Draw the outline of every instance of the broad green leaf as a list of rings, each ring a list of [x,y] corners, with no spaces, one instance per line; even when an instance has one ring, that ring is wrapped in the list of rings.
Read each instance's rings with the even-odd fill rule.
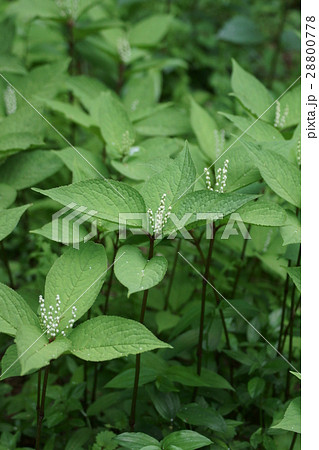
[[[147,260],[138,248],[130,245],[124,245],[118,250],[116,257],[116,261],[114,265],[114,272],[117,278],[122,284],[128,288],[128,296],[135,292],[144,291],[158,284],[164,277],[167,270],[167,259],[163,256],[154,256],[151,260]]]
[[[3,72],[9,73],[22,74],[22,75],[26,74],[26,70],[25,68],[17,57],[10,55],[1,54],[0,57],[0,69],[1,73],[5,73]],[[2,28],[3,26],[3,21],[1,24]]]
[[[123,89],[123,102],[129,114],[133,121],[143,117],[146,109],[155,105],[160,95],[161,88],[160,85],[160,74],[156,71],[149,72],[145,75],[139,74],[129,78]]]
[[[114,440],[119,443],[123,447],[132,450],[141,450],[143,447],[153,445],[158,447],[155,448],[160,448],[159,443],[156,439],[143,433],[139,432],[132,432],[130,433],[126,432],[119,435]]]
[[[44,299],[47,312],[51,305],[56,310],[56,296],[60,295],[60,313],[61,319],[59,323],[59,329],[64,331],[72,315],[72,306],[76,306],[76,320],[78,320],[93,304],[102,286],[107,268],[106,252],[103,246],[90,241],[85,244],[81,244],[79,250],[70,247],[61,257],[57,259],[51,268],[46,278]]]
[[[13,290],[0,282],[0,332],[14,336],[18,328],[25,324],[38,324],[38,319],[29,306],[21,296]]]
[[[296,125],[300,124],[301,106],[301,84],[293,88],[286,93],[279,102],[280,106],[280,117],[282,118],[283,124],[281,128],[287,128]]]
[[[0,241],[4,239],[7,236],[14,230],[18,223],[23,213],[28,209],[30,205],[24,205],[22,206],[10,209],[0,210]]]
[[[277,424],[270,428],[277,428],[298,433],[301,433],[301,398],[299,397],[292,400],[288,406],[285,412],[283,419]]]
[[[3,209],[8,207],[15,201],[17,193],[15,189],[11,186],[7,184],[2,184],[1,182],[0,187],[0,209]],[[1,167],[3,166],[0,166],[0,173],[1,171]]]
[[[156,315],[155,319],[158,329],[158,333],[160,333],[165,330],[170,329],[175,327],[180,320],[180,316],[173,314],[169,311],[159,311]]]
[[[232,115],[233,114],[220,113],[232,122],[242,132],[253,139],[259,142],[270,142],[284,140],[284,139],[280,132],[273,126],[261,120],[256,121],[254,117],[248,119],[244,117]],[[238,133],[239,135],[242,133]]]
[[[259,377],[255,377],[248,381],[248,392],[251,398],[255,398],[262,394],[265,388],[265,384],[266,386],[264,379],[263,379]]]
[[[176,136],[188,134],[190,131],[190,124],[188,116],[185,111],[172,106],[173,107],[162,108],[157,111],[153,114],[146,118],[139,121],[134,125],[138,133],[144,136]]]
[[[67,86],[80,101],[85,108],[90,112],[94,110],[94,105],[101,94],[101,93],[106,91],[106,87],[96,78],[91,77],[84,75],[79,75],[77,76],[73,76],[68,78],[66,82]]]
[[[74,123],[86,128],[89,128],[93,126],[97,126],[96,122],[95,122],[91,116],[86,113],[77,105],[70,104],[63,102],[55,100],[51,100],[44,102],[50,109],[63,115],[67,119]]]
[[[69,208],[77,209],[80,205],[88,209],[84,212],[95,211],[94,217],[108,220],[112,222],[119,223],[119,213],[146,213],[144,200],[137,190],[130,186],[118,181],[98,179],[83,181],[65,186],[46,190],[38,189],[33,189],[37,192],[39,192],[64,205],[77,204]],[[140,226],[140,221],[136,221],[136,225]]]
[[[223,25],[222,29],[218,32],[217,37],[221,40],[232,43],[240,45],[255,45],[259,44],[265,40],[259,29],[256,25],[256,22],[249,18],[250,17],[236,15],[230,19]]]
[[[121,389],[126,389],[134,387],[135,373],[135,368],[130,368],[120,373],[110,380],[105,386],[106,388]],[[142,365],[140,371],[139,382],[139,386],[142,386],[148,383],[155,381],[159,373],[158,371],[152,368]]]
[[[268,109],[273,102],[274,99],[272,95],[264,85],[251,74],[247,72],[234,60],[232,60],[233,68],[231,80],[232,88],[235,95],[246,108],[253,114],[259,117],[262,114]],[[275,106],[262,116],[262,120],[273,122],[274,118],[274,112]]]
[[[188,430],[177,431],[172,433],[165,437],[161,443],[163,450],[168,450],[174,445],[184,450],[197,450],[212,443],[212,441],[204,436],[194,431]]]
[[[67,216],[62,216],[52,221],[51,221],[40,228],[35,230],[31,230],[30,233],[41,235],[49,239],[54,241],[63,243],[67,245],[72,243],[72,245],[77,244],[84,241],[84,239],[88,234],[88,232],[83,224],[74,228],[76,221],[79,217],[77,216],[72,220],[65,220]]]
[[[285,245],[301,243],[301,224],[299,218],[291,211],[287,211],[287,217],[285,225],[280,228],[280,232],[283,240],[283,244],[285,247]]]
[[[201,406],[201,405],[195,403],[191,403],[183,406],[178,412],[177,416],[186,423],[191,425],[200,426],[204,426],[214,431],[219,432],[226,432],[226,424],[224,420],[221,415],[217,413],[215,409]]]
[[[32,371],[34,371],[48,365],[52,359],[56,359],[65,352],[70,350],[71,342],[65,337],[58,337],[53,342],[49,343],[46,336],[39,326],[29,325],[23,324],[17,331],[15,340],[17,347],[21,369],[21,375],[24,375]]]
[[[288,267],[287,270],[288,273],[291,278],[299,291],[300,293],[301,291],[301,268],[300,266],[298,267]]]
[[[101,130],[102,135],[106,143],[113,148],[119,155],[127,154],[130,148],[134,144],[135,138],[135,131],[121,102],[113,93],[102,93],[97,103],[95,115]]]
[[[0,178],[6,183],[17,189],[17,190],[24,189],[37,184],[41,181],[49,177],[61,169],[63,164],[55,154],[47,150],[35,150],[33,151],[23,152],[12,156],[6,160],[4,164],[0,166]]]
[[[246,148],[247,148],[254,160],[264,180],[275,193],[286,200],[290,203],[300,208],[301,196],[301,174],[297,167],[278,154],[275,153],[270,150],[266,151],[250,142],[245,141]]]
[[[108,177],[108,171],[105,165],[100,158],[91,152],[77,146],[75,151],[72,147],[69,147],[55,152],[55,154],[59,157],[72,173],[72,182],[74,183],[88,179],[99,178],[104,177]]]
[[[192,128],[194,132],[199,143],[201,149],[207,157],[209,161],[214,162],[217,156],[216,151],[218,135],[218,129],[216,124],[213,118],[199,105],[191,98],[191,122]]]
[[[182,196],[186,191],[190,192],[194,189],[193,182],[194,184],[196,174],[194,164],[191,158],[187,142],[184,147],[184,148],[172,162],[161,172],[154,175],[145,182],[140,189],[140,191],[145,201],[146,207],[151,209],[155,215],[155,213],[159,206],[163,194],[166,194],[166,212],[168,207],[178,200],[179,196]]]
[[[218,389],[233,389],[226,379],[216,373],[209,370],[203,370],[202,376],[199,376],[194,372],[192,368],[180,366],[181,365],[174,365],[169,368],[165,373],[165,374],[171,381],[180,383],[187,386],[204,386],[213,388]]]
[[[167,156],[162,158],[155,158],[151,161],[140,161],[138,158],[134,159],[130,162],[121,162],[113,160],[111,164],[116,170],[125,176],[134,180],[143,180],[143,181],[148,179],[157,173],[163,171],[168,165],[172,161]]]
[[[20,108],[14,113],[4,118],[0,123],[0,159],[3,155],[5,157],[18,151],[27,149],[33,146],[38,146],[43,145],[43,120],[34,113],[30,113],[30,108],[25,106]]]
[[[191,192],[182,197],[178,203],[174,207],[172,211],[179,219],[183,218],[186,214],[190,215],[185,224],[183,225],[188,227],[195,224],[199,225],[205,223],[205,218],[197,218],[197,214],[221,214],[222,218],[234,212],[248,202],[256,198],[256,195],[251,195],[231,193],[220,193],[208,190],[201,190],[199,191]],[[175,230],[176,226],[170,220],[164,230],[164,232],[168,234]],[[208,216],[206,220],[211,220]]]
[[[163,38],[167,32],[172,19],[171,15],[159,14],[157,15],[153,15],[139,22],[132,27],[129,33],[129,41],[132,46],[151,47],[157,45]]]
[[[285,210],[275,203],[262,200],[257,201],[248,203],[243,206],[237,211],[243,221],[243,222],[263,226],[280,226],[284,225],[287,219],[287,215]]]
[[[21,374],[21,367],[19,359],[18,361],[18,356],[17,347],[14,343],[7,348],[7,349],[1,360],[1,371],[0,380],[2,381],[7,378],[11,377],[20,376]]]
[[[159,391],[151,386],[149,386],[147,390],[153,403],[155,408],[162,418],[163,417],[166,421],[170,422],[174,420],[176,416],[177,412],[180,408],[181,405],[179,397],[175,392],[163,392]]]
[[[70,339],[72,342],[71,352],[76,356],[87,361],[104,361],[122,357],[131,354],[136,354],[160,348],[166,348],[170,346],[156,338],[146,327],[138,322],[128,319],[112,316],[100,316],[86,321],[75,328],[70,335]]]

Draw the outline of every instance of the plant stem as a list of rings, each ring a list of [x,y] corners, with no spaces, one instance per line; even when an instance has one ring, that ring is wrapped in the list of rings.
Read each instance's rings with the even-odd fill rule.
[[[242,268],[242,266],[245,256],[248,240],[249,239],[244,239],[244,241],[240,257],[240,262],[238,266],[232,291],[231,298],[234,299],[236,293],[239,280]],[[251,226],[250,228],[250,224],[248,227],[248,233],[249,233]]]
[[[268,87],[271,88],[276,74],[277,65],[282,46],[281,39],[282,34],[285,24],[286,20],[290,1],[288,0],[282,0],[281,4],[279,25],[275,34],[273,43],[274,45],[274,52],[271,61],[270,65],[270,69],[268,77]]]
[[[91,398],[91,403],[93,403],[94,402],[96,398],[97,382],[98,376],[98,371],[99,365],[97,362],[94,366],[94,371],[93,384]]]
[[[281,320],[279,337],[278,342],[278,351],[282,351],[281,350],[283,346],[282,341],[282,337],[284,326],[284,322],[286,311],[287,300],[289,288],[289,276],[287,272],[284,289],[284,295],[282,311]],[[287,266],[290,267],[291,261],[290,259]]]
[[[118,247],[119,234],[117,234],[116,240],[114,244],[114,255],[112,263],[110,275],[107,287],[107,289],[105,297],[105,301],[103,311],[104,316],[107,312],[108,307],[109,299],[110,294],[113,280],[114,272],[114,263],[116,256],[116,254]]]
[[[180,239],[177,244],[174,258],[172,270],[171,275],[170,273],[169,283],[165,299],[164,308],[165,312],[168,309],[169,301],[170,294],[174,278],[175,274],[178,256],[178,252],[180,251],[181,245],[181,239]]]
[[[289,450],[293,450],[293,449],[295,445],[296,439],[297,441],[297,435],[298,437],[297,433],[294,433],[294,435],[292,439],[291,444],[289,448]]]
[[[289,320],[289,323],[287,325],[285,330],[283,334],[283,338],[281,348],[282,350],[284,347],[285,343],[288,333],[290,329],[291,324],[291,320]],[[297,304],[294,310],[293,316],[293,320],[294,319],[297,312],[300,306],[301,301],[301,297],[300,296]]]
[[[136,356],[135,375],[133,393],[129,423],[130,429],[132,431],[134,431],[135,422],[136,408],[138,389],[140,370],[141,355],[137,354]],[[148,289],[144,291],[141,310],[139,323],[143,324],[145,315],[148,295],[149,290]],[[154,238],[150,235],[150,243],[148,259],[149,261],[153,257],[154,249]]]
[[[45,400],[47,384],[50,367],[50,363],[45,369],[43,383],[41,399],[41,402],[39,412],[37,427],[36,444],[36,450],[40,450],[41,432],[42,424],[44,416]]]
[[[194,241],[194,245],[195,245],[198,251],[202,261],[202,262],[205,267],[206,261],[206,260],[202,250],[200,246],[200,242],[199,241],[196,237],[193,231],[194,230],[190,230],[189,232],[192,237]]]
[[[10,283],[10,287],[13,289],[14,289],[14,285],[13,278],[9,263],[7,257],[3,242],[2,240],[0,243],[0,244],[3,261],[5,267],[7,271]]]
[[[292,296],[291,296],[290,317],[290,327],[289,348],[288,359],[289,361],[292,359],[293,347],[292,349],[293,339],[294,319],[294,311],[295,305],[294,307],[295,293],[296,287],[297,286],[293,285]],[[290,386],[290,372],[288,369],[287,373],[286,382],[285,397],[287,400],[289,396]]]
[[[37,428],[38,426],[39,420],[40,408],[41,390],[41,373],[42,369],[39,369],[38,372],[38,377],[37,394],[37,404],[36,408],[37,414]]]
[[[209,270],[211,262],[213,249],[214,240],[214,223],[212,226],[212,236],[210,240],[209,245],[208,253],[205,267],[205,271],[204,276],[202,282],[202,292],[201,307],[200,322],[199,335],[197,353],[197,374],[200,375],[202,366],[202,353],[203,335],[204,327],[205,309],[206,297],[207,285],[209,274]]]

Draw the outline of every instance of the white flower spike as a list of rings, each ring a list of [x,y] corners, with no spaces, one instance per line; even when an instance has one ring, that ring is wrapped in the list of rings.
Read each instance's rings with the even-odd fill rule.
[[[166,193],[164,193],[161,198],[160,205],[156,212],[154,217],[153,211],[150,209],[147,210],[149,217],[150,223],[153,233],[155,237],[161,234],[162,231],[170,216],[172,207],[170,205],[168,208],[166,213],[165,214],[166,205],[165,207],[166,197]]]
[[[60,297],[57,293],[56,299],[56,303],[55,308],[51,305],[49,307],[49,311],[46,310],[45,305],[45,301],[41,294],[39,297],[40,311],[40,319],[43,330],[45,330],[48,337],[51,338],[55,338],[60,332],[59,328],[60,318],[61,320],[60,314],[61,306],[60,308],[61,302]],[[72,308],[72,317],[69,321],[69,325],[66,326],[66,328],[72,328],[76,319],[76,313],[77,309],[74,305]],[[66,336],[65,330],[61,330],[61,335]]]
[[[215,190],[216,192],[223,193],[225,188],[226,188],[227,176],[229,161],[227,158],[224,162],[223,168],[218,168],[216,176],[216,180],[214,188],[212,186],[211,179],[208,168],[204,168],[204,171],[206,175],[206,185],[207,189],[213,191]]]

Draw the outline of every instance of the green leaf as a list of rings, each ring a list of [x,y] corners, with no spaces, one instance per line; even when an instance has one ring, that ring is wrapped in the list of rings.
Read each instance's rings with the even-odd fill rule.
[[[264,41],[264,38],[260,31],[253,20],[248,17],[244,16],[239,16],[237,15],[228,20],[223,26],[217,35],[219,39],[228,42],[234,43],[240,45],[255,45],[259,44]]]
[[[237,210],[246,203],[256,198],[256,195],[251,195],[231,193],[220,193],[213,191],[211,191],[207,190],[201,190],[189,193],[182,197],[172,210],[173,213],[180,219],[187,214],[191,214],[186,223],[188,227],[205,223],[205,220],[197,218],[197,213],[204,214],[221,214],[222,216],[226,216]],[[171,233],[176,227],[170,220],[164,230],[166,234]]]
[[[282,128],[286,128],[300,124],[301,114],[301,85],[299,85],[290,90],[284,95],[280,101],[280,109],[281,117],[286,114]]]
[[[266,111],[273,102],[274,100],[272,95],[263,84],[252,75],[244,70],[235,60],[232,60],[233,68],[231,83],[234,94],[240,101],[250,112],[258,117]],[[262,120],[273,122],[274,118],[274,106],[262,116]]]
[[[158,447],[155,448],[160,448],[159,446],[159,442],[154,438],[143,433],[138,432],[134,433],[130,433],[126,432],[117,436],[114,440],[118,442],[122,447],[127,448],[131,450],[141,450],[143,447],[153,445]]]
[[[63,115],[67,119],[74,123],[86,128],[89,128],[93,126],[97,126],[96,122],[95,122],[91,116],[86,113],[77,105],[70,104],[55,100],[49,100],[44,103],[50,108],[50,109]]]
[[[243,222],[263,226],[280,226],[284,225],[287,219],[287,215],[284,209],[275,203],[267,201],[261,200],[256,201],[248,203],[243,206],[237,211],[243,221]]]
[[[250,118],[248,119],[244,117],[232,115],[233,114],[219,113],[228,119],[238,128],[244,133],[248,136],[255,140],[259,142],[266,142],[283,141],[284,139],[280,132],[273,126],[261,120],[256,121],[256,118]]]
[[[71,351],[75,356],[88,361],[104,361],[122,357],[131,354],[136,354],[160,348],[166,348],[170,346],[156,338],[146,327],[138,322],[128,319],[112,316],[99,316],[83,323],[76,327],[69,336],[72,343],[72,347]]]
[[[229,383],[221,376],[216,373],[209,370],[205,369],[200,377],[194,372],[192,368],[185,367],[178,365],[174,365],[169,368],[165,374],[171,381],[180,383],[186,386],[204,386],[213,388],[218,389],[233,389]]]
[[[226,424],[224,420],[221,415],[216,412],[213,408],[202,407],[201,405],[194,403],[190,403],[192,404],[185,405],[178,411],[177,416],[186,423],[191,425],[200,426],[204,426],[214,431],[224,433],[226,430]]]
[[[119,213],[146,213],[144,200],[140,194],[132,187],[121,182],[110,180],[95,179],[93,180],[88,180],[56,188],[45,190],[35,188],[34,190],[43,194],[64,205],[69,205],[72,203],[76,203],[75,209],[80,206],[86,207],[88,211],[93,210],[97,212],[93,216],[113,222],[119,223]],[[132,222],[131,223],[133,227],[134,223],[140,227],[140,221]]]
[[[7,349],[1,360],[1,373],[0,377],[1,381],[7,378],[11,377],[20,376],[21,374],[21,367],[20,362],[18,359],[17,347],[14,343],[7,348]]]
[[[171,446],[176,446],[181,448],[184,450],[197,450],[205,446],[212,444],[212,441],[204,436],[194,431],[188,430],[183,430],[181,431],[177,431],[166,436],[161,443],[163,450],[169,450]]]
[[[93,153],[77,146],[76,151],[70,147],[54,152],[63,162],[73,174],[72,182],[74,183],[88,179],[99,178],[102,176],[108,177],[108,171],[105,165],[101,159]]]
[[[254,159],[255,163],[259,170],[264,180],[275,193],[286,200],[290,203],[300,208],[301,198],[301,175],[299,169],[280,155],[269,150],[262,149],[250,142],[246,141],[245,142],[246,147]]]
[[[156,111],[148,117],[139,121],[134,125],[138,133],[144,136],[175,136],[188,134],[190,130],[190,124],[188,116],[184,110],[179,109],[175,107],[165,107],[167,108],[162,108]]]
[[[5,285],[0,282],[0,317],[1,333],[9,334],[10,335],[15,336],[16,332],[18,328],[25,324],[39,324],[38,319],[29,306],[21,296],[12,289]]]
[[[0,166],[0,178],[6,183],[19,190],[24,189],[37,184],[41,181],[49,177],[62,168],[62,163],[56,155],[48,150],[35,150],[17,154],[10,157],[4,164]]]
[[[8,207],[15,201],[16,197],[17,194],[15,189],[12,186],[5,184],[0,183],[0,209],[3,209]],[[1,167],[0,165],[0,171],[1,169],[2,165]]]
[[[167,270],[168,263],[164,256],[155,256],[149,260],[146,259],[138,248],[130,245],[124,245],[118,250],[116,257],[116,261],[114,265],[114,272],[117,278],[122,284],[128,288],[128,296],[135,292],[144,291],[158,284],[164,277]]]
[[[300,293],[301,291],[301,268],[300,266],[298,267],[288,267],[287,270],[288,273],[291,278],[299,291]]]
[[[200,147],[209,160],[209,161],[214,162],[217,156],[216,152],[218,128],[213,118],[200,106],[191,98],[191,122],[192,128],[194,132],[199,143]]]
[[[24,375],[30,372],[41,368],[49,364],[52,359],[56,359],[61,355],[70,349],[71,342],[65,337],[58,337],[53,342],[49,343],[47,338],[39,326],[29,325],[23,324],[17,331],[15,341],[17,345],[19,359],[21,366],[21,375]]]
[[[30,114],[30,109],[26,107],[22,107],[14,113],[2,119],[0,123],[0,158],[15,153],[19,150],[24,150],[34,146],[38,146],[43,145],[43,120],[34,114]]]
[[[64,330],[72,316],[72,308],[73,304],[77,308],[76,315],[76,321],[92,306],[102,286],[107,268],[107,262],[105,248],[100,244],[96,244],[91,241],[85,244],[81,244],[79,250],[70,247],[61,257],[57,259],[51,268],[46,278],[45,289],[45,306],[47,310],[52,306],[55,310],[56,304],[56,299],[57,293],[60,297],[61,319],[59,323],[59,329]]]
[[[270,428],[277,428],[285,430],[292,431],[297,433],[301,433],[301,398],[299,397],[292,400],[288,406],[285,412],[283,419],[277,424]]]
[[[134,387],[135,373],[135,368],[131,368],[124,371],[117,375],[108,382],[105,386],[106,388],[121,389],[126,389]],[[155,381],[158,375],[158,371],[153,369],[149,367],[142,366],[140,370],[139,382],[139,386],[142,386],[148,383]]]
[[[70,244],[74,245],[84,241],[84,239],[88,234],[88,232],[83,224],[78,227],[77,225],[74,231],[73,226],[78,217],[76,217],[72,220],[65,220],[64,215],[54,220],[54,226],[52,221],[51,221],[40,228],[35,230],[31,230],[30,233],[38,234],[47,238],[54,241],[59,242],[66,244]]]
[[[100,127],[103,138],[108,145],[115,149],[116,152],[121,155],[126,154],[134,143],[135,139],[135,131],[121,102],[114,94],[109,92],[107,93],[102,93],[99,98],[96,108],[96,119]]]
[[[251,398],[255,398],[262,394],[265,388],[265,380],[259,377],[255,377],[248,381],[248,392]]]
[[[283,240],[283,245],[296,244],[301,243],[301,224],[299,218],[291,211],[287,211],[287,218],[285,224],[285,225],[280,228],[280,232]]]
[[[14,230],[18,223],[22,215],[30,206],[30,204],[26,205],[10,209],[2,210],[0,216],[0,241],[4,239],[7,236]]]
[[[124,104],[129,114],[133,121],[140,119],[144,116],[146,109],[155,106],[155,105],[159,97],[161,88],[160,85],[160,74],[157,72],[149,72],[145,74],[139,74],[129,78],[123,89],[124,98],[123,99]]]
[[[139,22],[132,27],[129,33],[129,41],[132,46],[149,47],[156,46],[163,38],[168,31],[172,19],[171,15],[159,14],[157,15],[153,15]]]
[[[146,207],[151,209],[155,215],[155,213],[159,206],[162,197],[165,192],[166,195],[166,212],[168,207],[178,200],[179,196],[182,196],[188,188],[187,192],[191,192],[195,188],[192,185],[195,180],[196,173],[194,165],[186,142],[183,149],[173,161],[162,171],[152,176],[144,183],[140,189],[140,191],[145,201]]]
[[[161,392],[156,389],[149,388],[148,391],[155,408],[160,415],[162,417],[169,422],[173,421],[175,419],[177,412],[181,406],[179,396],[174,392]]]

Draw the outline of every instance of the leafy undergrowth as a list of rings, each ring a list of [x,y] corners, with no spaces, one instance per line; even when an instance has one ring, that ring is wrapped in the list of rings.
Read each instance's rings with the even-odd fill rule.
[[[300,109],[298,10],[275,1],[238,7],[237,2],[182,1],[170,2],[62,0],[19,0],[2,2],[0,57],[0,312],[1,378],[0,449],[152,450],[243,449],[287,450],[300,448]]]

